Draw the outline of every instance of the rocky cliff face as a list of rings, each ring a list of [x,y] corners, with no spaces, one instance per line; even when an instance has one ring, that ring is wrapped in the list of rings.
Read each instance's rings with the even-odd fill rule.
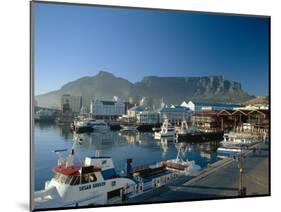
[[[84,77],[72,82],[68,83],[61,87],[61,89],[42,95],[36,96],[36,100],[38,101],[38,105],[48,107],[59,107],[60,103],[60,98],[62,94],[81,95],[84,101],[84,105],[88,107],[91,97],[93,97],[104,99],[111,99],[117,95],[120,99],[133,101],[133,103],[137,103],[146,99],[146,102],[152,102],[152,104],[158,104],[162,99],[168,104],[178,104],[185,100],[192,100],[214,102],[242,102],[251,99],[252,97],[242,90],[241,84],[237,82],[226,80],[221,76],[191,77],[166,77],[148,76],[143,78],[143,80],[134,84],[125,79],[116,77],[112,74],[107,72],[101,71],[96,76],[90,77]]]
[[[251,98],[247,93],[242,90],[240,83],[228,80],[224,80],[223,76],[196,77],[146,77],[140,82],[135,84],[133,88],[132,93],[136,95],[145,96],[155,98],[163,98],[165,102],[174,104],[179,103],[184,100],[194,100],[214,102],[240,102]]]

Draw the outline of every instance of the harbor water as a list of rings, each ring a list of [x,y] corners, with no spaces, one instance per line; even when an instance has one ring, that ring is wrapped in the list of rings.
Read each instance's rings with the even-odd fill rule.
[[[176,158],[179,150],[183,159],[189,160],[193,160],[203,168],[217,161],[216,148],[218,147],[219,141],[215,141],[202,143],[177,143],[165,139],[159,140],[155,140],[152,133],[140,132],[130,132],[108,131],[104,132],[97,132],[78,134],[80,142],[77,146],[76,153],[76,161],[79,162],[79,158],[83,162],[86,156],[94,156],[98,150],[100,156],[112,156],[117,173],[122,172],[125,168],[126,159],[131,158],[133,159],[133,166],[137,166],[154,164],[161,161]],[[51,179],[53,175],[52,168],[57,162],[58,156],[51,151],[61,149],[67,149],[68,151],[64,153],[64,157],[71,148],[73,143],[72,138],[72,134],[68,125],[64,126],[59,126],[55,124],[50,124],[36,123],[34,130],[34,138],[35,190],[43,189],[46,181]]]

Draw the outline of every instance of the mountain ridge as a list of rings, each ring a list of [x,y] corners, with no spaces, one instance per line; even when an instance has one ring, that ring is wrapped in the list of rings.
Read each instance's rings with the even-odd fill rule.
[[[35,96],[35,98],[39,106],[48,107],[60,107],[60,95],[67,94],[82,96],[84,106],[88,107],[90,103],[90,99],[94,97],[102,99],[111,99],[116,96],[123,100],[129,101],[133,104],[137,104],[141,102],[146,102],[146,104],[159,105],[163,98],[166,104],[180,104],[182,101],[191,100],[213,102],[243,102],[255,98],[244,91],[240,83],[235,81],[227,80],[222,76],[181,77],[172,77],[146,76],[140,81],[133,83],[124,78],[118,77],[109,72],[104,71],[100,71],[96,76],[85,76],[65,84],[58,90]]]

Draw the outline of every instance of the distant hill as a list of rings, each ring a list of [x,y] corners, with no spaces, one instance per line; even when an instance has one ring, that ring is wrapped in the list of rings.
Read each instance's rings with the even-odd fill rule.
[[[121,99],[130,101],[133,103],[148,103],[156,105],[160,104],[162,97],[166,104],[179,104],[185,100],[192,100],[210,102],[243,102],[254,98],[243,91],[240,83],[234,81],[226,80],[221,76],[191,77],[166,77],[148,76],[143,78],[142,81],[136,83],[132,83],[125,79],[117,77],[108,72],[102,71],[95,76],[91,77],[84,77],[68,83],[62,86],[61,89],[41,95],[35,97],[39,106],[50,107],[59,107],[61,95],[66,94],[77,95],[81,95],[83,99],[83,105],[88,107],[90,103],[90,99],[94,97],[102,99],[111,99],[115,96],[117,96]]]
[[[244,102],[245,105],[260,105],[258,104],[262,105],[266,105],[269,104],[269,100],[268,96],[259,96],[257,97]]]

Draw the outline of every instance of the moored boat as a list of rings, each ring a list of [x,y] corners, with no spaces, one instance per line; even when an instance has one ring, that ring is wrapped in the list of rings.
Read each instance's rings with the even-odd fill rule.
[[[219,130],[200,130],[195,128],[189,127],[191,128],[188,127],[185,121],[182,121],[181,127],[179,131],[177,132],[176,137],[178,142],[197,142],[214,141],[218,141],[223,140],[223,138],[224,132]]]
[[[94,119],[89,119],[88,118],[84,119],[78,120],[74,122],[75,130],[77,133],[92,132],[93,130],[93,126],[96,122],[96,120]]]
[[[217,150],[218,157],[228,157],[233,156],[238,154],[243,153],[252,146],[260,142],[261,142],[259,138],[258,137],[253,135],[240,133],[231,132],[226,134],[225,133],[223,142],[220,143],[220,147]]]
[[[164,119],[163,125],[162,123],[161,130],[159,132],[155,132],[154,134],[154,138],[157,139],[165,138],[169,137],[171,138],[175,137],[175,127],[170,124],[167,119],[165,121]]]
[[[137,131],[137,126],[128,124],[127,125],[123,124],[124,125],[119,125],[121,126],[121,130],[126,131]]]
[[[92,127],[94,131],[106,131],[110,129],[110,128],[106,122],[102,120],[98,120],[92,124]]]
[[[130,172],[132,177],[136,183],[135,193],[129,197],[133,197],[149,191],[153,191],[155,189],[165,185],[173,182],[179,178],[180,176],[184,176],[189,175],[200,170],[201,168],[200,166],[196,165],[194,161],[182,161],[177,158],[171,160],[163,161],[154,165],[136,167]]]
[[[53,169],[54,177],[45,183],[45,188],[41,190],[37,191],[33,194],[33,203],[35,209],[81,206],[88,205],[121,204],[125,199],[129,199],[167,184],[173,182],[180,176],[188,174],[194,171],[192,162],[181,161],[177,159],[160,162],[154,165],[138,167],[133,169],[131,168],[132,159],[127,159],[127,171],[119,175],[115,170],[112,158],[105,156],[101,156],[97,153],[91,157],[86,157],[84,161],[75,160],[76,144],[83,140],[82,137],[74,132],[74,141],[71,150],[66,158],[61,156],[67,149],[53,151],[60,156],[58,162]]]
[[[177,171],[181,174],[184,175],[188,175],[201,170],[201,167],[195,163],[195,161],[184,160],[182,156],[183,154],[184,156],[187,149],[185,148],[179,147],[178,150],[177,157],[174,159],[167,160],[165,161],[161,161],[162,165],[166,166],[167,169]]]
[[[125,196],[129,195],[133,190],[135,183],[133,180],[126,177],[120,177],[116,172],[111,157],[102,157],[98,156],[90,157],[86,157],[84,163],[74,163],[74,156],[77,138],[75,138],[71,151],[67,158],[65,159],[60,158],[57,165],[53,169],[55,174],[53,178],[45,183],[45,189],[34,192],[33,199],[34,207],[35,209],[64,207],[88,205],[92,204],[96,205],[120,203]],[[59,152],[60,150],[55,151]]]

